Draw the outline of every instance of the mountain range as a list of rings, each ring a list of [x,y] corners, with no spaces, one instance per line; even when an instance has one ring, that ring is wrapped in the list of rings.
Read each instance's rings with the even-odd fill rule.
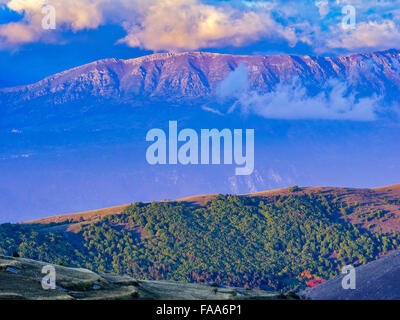
[[[242,64],[248,68],[249,88],[263,93],[272,91],[277,84],[286,81],[290,83],[294,77],[300,79],[302,84],[316,91],[323,83],[331,79],[338,79],[349,83],[349,89],[362,94],[391,94],[400,90],[400,50],[391,49],[386,51],[335,57],[301,56],[286,55],[272,56],[246,56],[200,52],[182,53],[161,53],[129,60],[111,59],[101,60],[54,75],[34,84],[1,90],[3,101],[17,105],[23,101],[39,99],[56,104],[60,104],[90,97],[117,100],[121,102],[137,102],[137,99],[158,99],[176,102],[186,101],[197,102],[216,96],[218,86],[227,76]]]

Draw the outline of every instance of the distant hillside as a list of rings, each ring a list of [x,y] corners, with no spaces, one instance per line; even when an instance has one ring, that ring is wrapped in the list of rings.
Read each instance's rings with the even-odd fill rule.
[[[14,251],[27,258],[88,268],[99,273],[110,272],[128,274],[140,279],[163,280],[175,280],[189,282],[216,282],[223,285],[256,288],[275,291],[304,288],[337,276],[342,266],[347,264],[362,265],[399,248],[400,239],[397,221],[398,217],[399,185],[376,189],[318,188],[293,188],[240,196],[223,195],[192,197],[177,201],[142,203],[72,215],[61,216],[19,225],[0,225],[0,254],[11,255]]]
[[[373,232],[384,233],[400,232],[400,184],[391,186],[367,189],[347,188],[321,187],[313,187],[299,188],[296,192],[297,195],[322,193],[330,197],[334,197],[335,202],[340,202],[343,208],[342,211],[346,213],[346,217],[352,224],[359,224]],[[85,224],[95,222],[105,216],[113,214],[120,214],[129,206],[128,204],[114,207],[73,214],[59,215],[42,219],[26,222],[28,224],[73,223],[71,227],[76,229],[76,222]],[[293,193],[287,188],[242,195],[246,197],[265,198],[276,196],[286,196]],[[198,206],[204,206],[218,195],[201,195],[175,200]]]

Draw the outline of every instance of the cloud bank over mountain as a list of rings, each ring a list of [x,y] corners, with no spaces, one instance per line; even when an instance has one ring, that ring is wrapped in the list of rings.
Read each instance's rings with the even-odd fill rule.
[[[298,77],[294,77],[290,83],[279,82],[271,92],[261,93],[251,89],[249,78],[250,70],[242,63],[237,69],[231,72],[219,86],[218,93],[220,99],[232,99],[236,100],[227,113],[231,113],[239,108],[242,113],[246,114],[250,113],[260,115],[266,118],[275,119],[313,119],[336,120],[369,121],[376,120],[379,107],[383,102],[384,98],[374,94],[368,97],[356,98],[354,93],[351,93],[350,84],[340,80],[333,78],[327,81],[318,93],[313,95],[308,92],[309,91]]]
[[[209,48],[238,47],[258,42],[266,42],[283,43],[290,47],[300,44],[311,46],[316,53],[323,53],[328,51],[351,52],[364,49],[374,50],[395,47],[400,41],[400,1],[367,1],[327,0],[311,2],[287,1],[277,0],[267,1],[165,0],[54,0],[50,2],[43,0],[0,0],[0,11],[17,13],[19,18],[0,24],[0,49],[14,49],[24,44],[36,42],[62,43],[66,41],[63,37],[64,32],[79,32],[94,29],[107,25],[117,25],[125,29],[125,35],[117,43],[154,51],[168,51],[173,52]],[[46,4],[54,5],[57,15],[57,27],[55,31],[43,30],[41,23],[43,18],[42,7]],[[353,5],[356,10],[356,25],[354,29],[343,29],[342,21],[345,15],[342,10],[347,5]]]

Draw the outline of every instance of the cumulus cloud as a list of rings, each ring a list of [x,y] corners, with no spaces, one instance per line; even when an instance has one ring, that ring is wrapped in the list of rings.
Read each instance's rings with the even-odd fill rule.
[[[299,41],[309,44],[317,54],[337,52],[357,52],[363,50],[377,50],[393,48],[400,48],[400,0],[320,0],[307,2],[305,1],[295,1],[289,0],[284,2],[275,0],[274,3],[282,3],[282,5],[276,6],[273,9],[278,12],[280,18],[282,18],[294,27]],[[355,7],[356,21],[355,29],[343,29],[342,21],[346,14],[341,10],[348,5]]]
[[[299,82],[294,81],[292,85],[286,85],[282,84],[278,85],[275,91],[267,94],[261,95],[255,92],[251,92],[240,97],[240,104],[246,112],[253,112],[267,118],[282,119],[315,119],[338,120],[371,121],[376,119],[375,111],[377,107],[378,100],[374,97],[363,98],[358,100],[352,95],[346,95],[348,88],[346,84],[337,81],[333,81],[326,87],[324,91],[315,96],[310,96],[307,92],[306,88],[302,87]]]
[[[393,20],[384,20],[380,22],[372,21],[359,23],[354,30],[350,30],[341,32],[332,30],[333,37],[327,41],[327,46],[331,48],[341,48],[355,50],[365,48],[385,49],[394,47],[396,44],[400,43],[400,30]],[[336,26],[336,30],[340,30],[340,26]]]
[[[249,89],[248,76],[248,71],[246,67],[242,65],[230,74],[220,85],[218,89],[219,97],[225,99],[236,100],[227,113],[231,113],[238,109],[245,114],[255,114],[272,119],[314,119],[337,120],[368,121],[374,121],[377,117],[376,112],[381,99],[375,96],[360,98],[356,98],[354,94],[349,94],[349,84],[333,79],[322,85],[318,94],[311,95],[298,78],[289,83],[280,83],[269,93],[261,94],[256,91]]]
[[[260,7],[243,9],[246,5],[236,8],[228,3],[204,3],[199,0],[94,0],[52,0],[51,5],[55,7],[57,14],[57,24],[61,27],[61,31],[66,30],[79,31],[85,29],[94,29],[103,24],[112,23],[121,24],[125,29],[128,35],[119,41],[133,47],[139,47],[156,51],[167,50],[171,51],[182,50],[193,50],[208,47],[219,47],[227,45],[238,46],[265,38],[274,38],[285,39],[292,46],[297,43],[295,31],[276,22],[271,16],[267,7]],[[23,15],[23,19],[18,22],[0,25],[0,35],[3,43],[13,44],[33,42],[42,40],[48,33],[40,27],[43,16],[41,9],[48,1],[40,0],[10,0],[5,2],[8,8]]]
[[[42,28],[42,21],[45,16],[42,12],[42,8],[49,2],[44,0],[10,0],[5,2],[8,9],[18,13],[24,17],[19,22],[12,22],[0,25],[0,47],[11,47],[22,44],[40,41],[45,41],[46,36],[49,36],[49,31]],[[51,4],[56,10],[57,23],[60,27],[58,31],[61,32],[66,30],[70,30],[76,32],[85,29],[94,29],[100,26],[104,21],[101,5],[106,1],[98,0],[93,1],[87,0],[78,1],[72,0],[52,0]],[[54,36],[51,33],[50,37]]]
[[[344,29],[342,23],[343,16],[334,16],[327,20],[325,24],[327,31],[316,33],[316,38],[320,41],[324,36],[328,36],[320,42],[324,45],[316,49],[316,52],[328,52],[332,49],[339,49],[351,52],[356,52],[365,49],[381,50],[391,48],[399,48],[400,38],[400,0],[384,0],[380,1],[368,0],[337,0],[337,5],[341,7],[348,5],[354,6],[356,15],[356,24],[354,29]],[[329,6],[332,11],[333,1],[329,1]]]
[[[321,1],[314,2],[316,3],[314,4],[318,7],[320,15],[323,18],[325,18],[328,13],[330,12],[329,1],[325,0]]]
[[[0,38],[9,45],[15,44],[19,44],[30,43],[39,40],[38,34],[31,26],[20,23],[10,23],[5,25],[0,25]]]
[[[78,1],[72,0],[52,0],[50,4],[56,9],[58,22],[75,31],[81,30],[87,28],[96,28],[104,21],[102,5],[109,1],[103,0],[82,0]],[[24,18],[21,24],[26,24],[34,29],[41,28],[41,22],[44,16],[41,9],[50,1],[40,0],[11,0],[7,2],[7,7],[12,10],[24,15]]]
[[[366,0],[327,0],[305,1],[290,0],[248,1],[243,0],[231,1],[206,0],[39,0],[0,0],[0,4],[6,5],[8,9],[17,12],[22,16],[21,20],[0,24],[0,48],[13,47],[26,43],[42,41],[63,41],[62,36],[63,31],[76,32],[87,29],[97,29],[100,25],[114,24],[122,26],[127,34],[118,42],[130,46],[156,51],[181,51],[230,46],[243,46],[259,41],[285,43],[292,47],[299,43],[304,43],[314,48],[317,53],[339,49],[352,51],[364,48],[379,49],[398,46],[400,38],[400,0],[384,0],[380,1]],[[44,4],[52,4],[57,10],[57,31],[42,30],[41,23],[43,16],[41,10]],[[342,7],[349,4],[356,6],[358,24],[354,30],[345,30],[341,29]]]
[[[271,16],[268,10],[259,7],[257,11],[236,9],[227,4],[216,6],[218,5],[205,4],[197,0],[160,0],[154,2],[138,20],[131,24],[127,22],[126,27],[128,34],[122,41],[133,47],[140,47],[157,51],[166,49],[171,51],[178,50],[193,50],[201,48],[218,47],[227,45],[238,46],[261,39],[277,37],[285,39],[293,46],[297,43],[296,35],[293,29],[278,24]]]

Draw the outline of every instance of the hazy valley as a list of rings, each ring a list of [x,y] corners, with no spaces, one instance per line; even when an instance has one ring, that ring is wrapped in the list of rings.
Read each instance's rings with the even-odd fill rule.
[[[400,85],[398,69],[399,53],[396,49],[381,52],[350,55],[336,58],[301,56],[241,56],[204,53],[157,54],[129,60],[103,60],[69,70],[30,85],[0,90],[0,132],[3,137],[0,144],[0,199],[1,221],[17,222],[46,216],[54,212],[61,213],[75,212],[139,201],[163,200],[208,193],[246,193],[291,186],[295,184],[311,186],[323,185],[361,187],[393,184],[399,181],[399,142],[400,130],[397,119],[397,91]],[[241,177],[235,175],[234,166],[151,166],[146,161],[146,133],[153,128],[165,129],[172,120],[177,120],[179,129],[191,128],[197,131],[204,128],[255,129],[255,169],[253,175]]]

